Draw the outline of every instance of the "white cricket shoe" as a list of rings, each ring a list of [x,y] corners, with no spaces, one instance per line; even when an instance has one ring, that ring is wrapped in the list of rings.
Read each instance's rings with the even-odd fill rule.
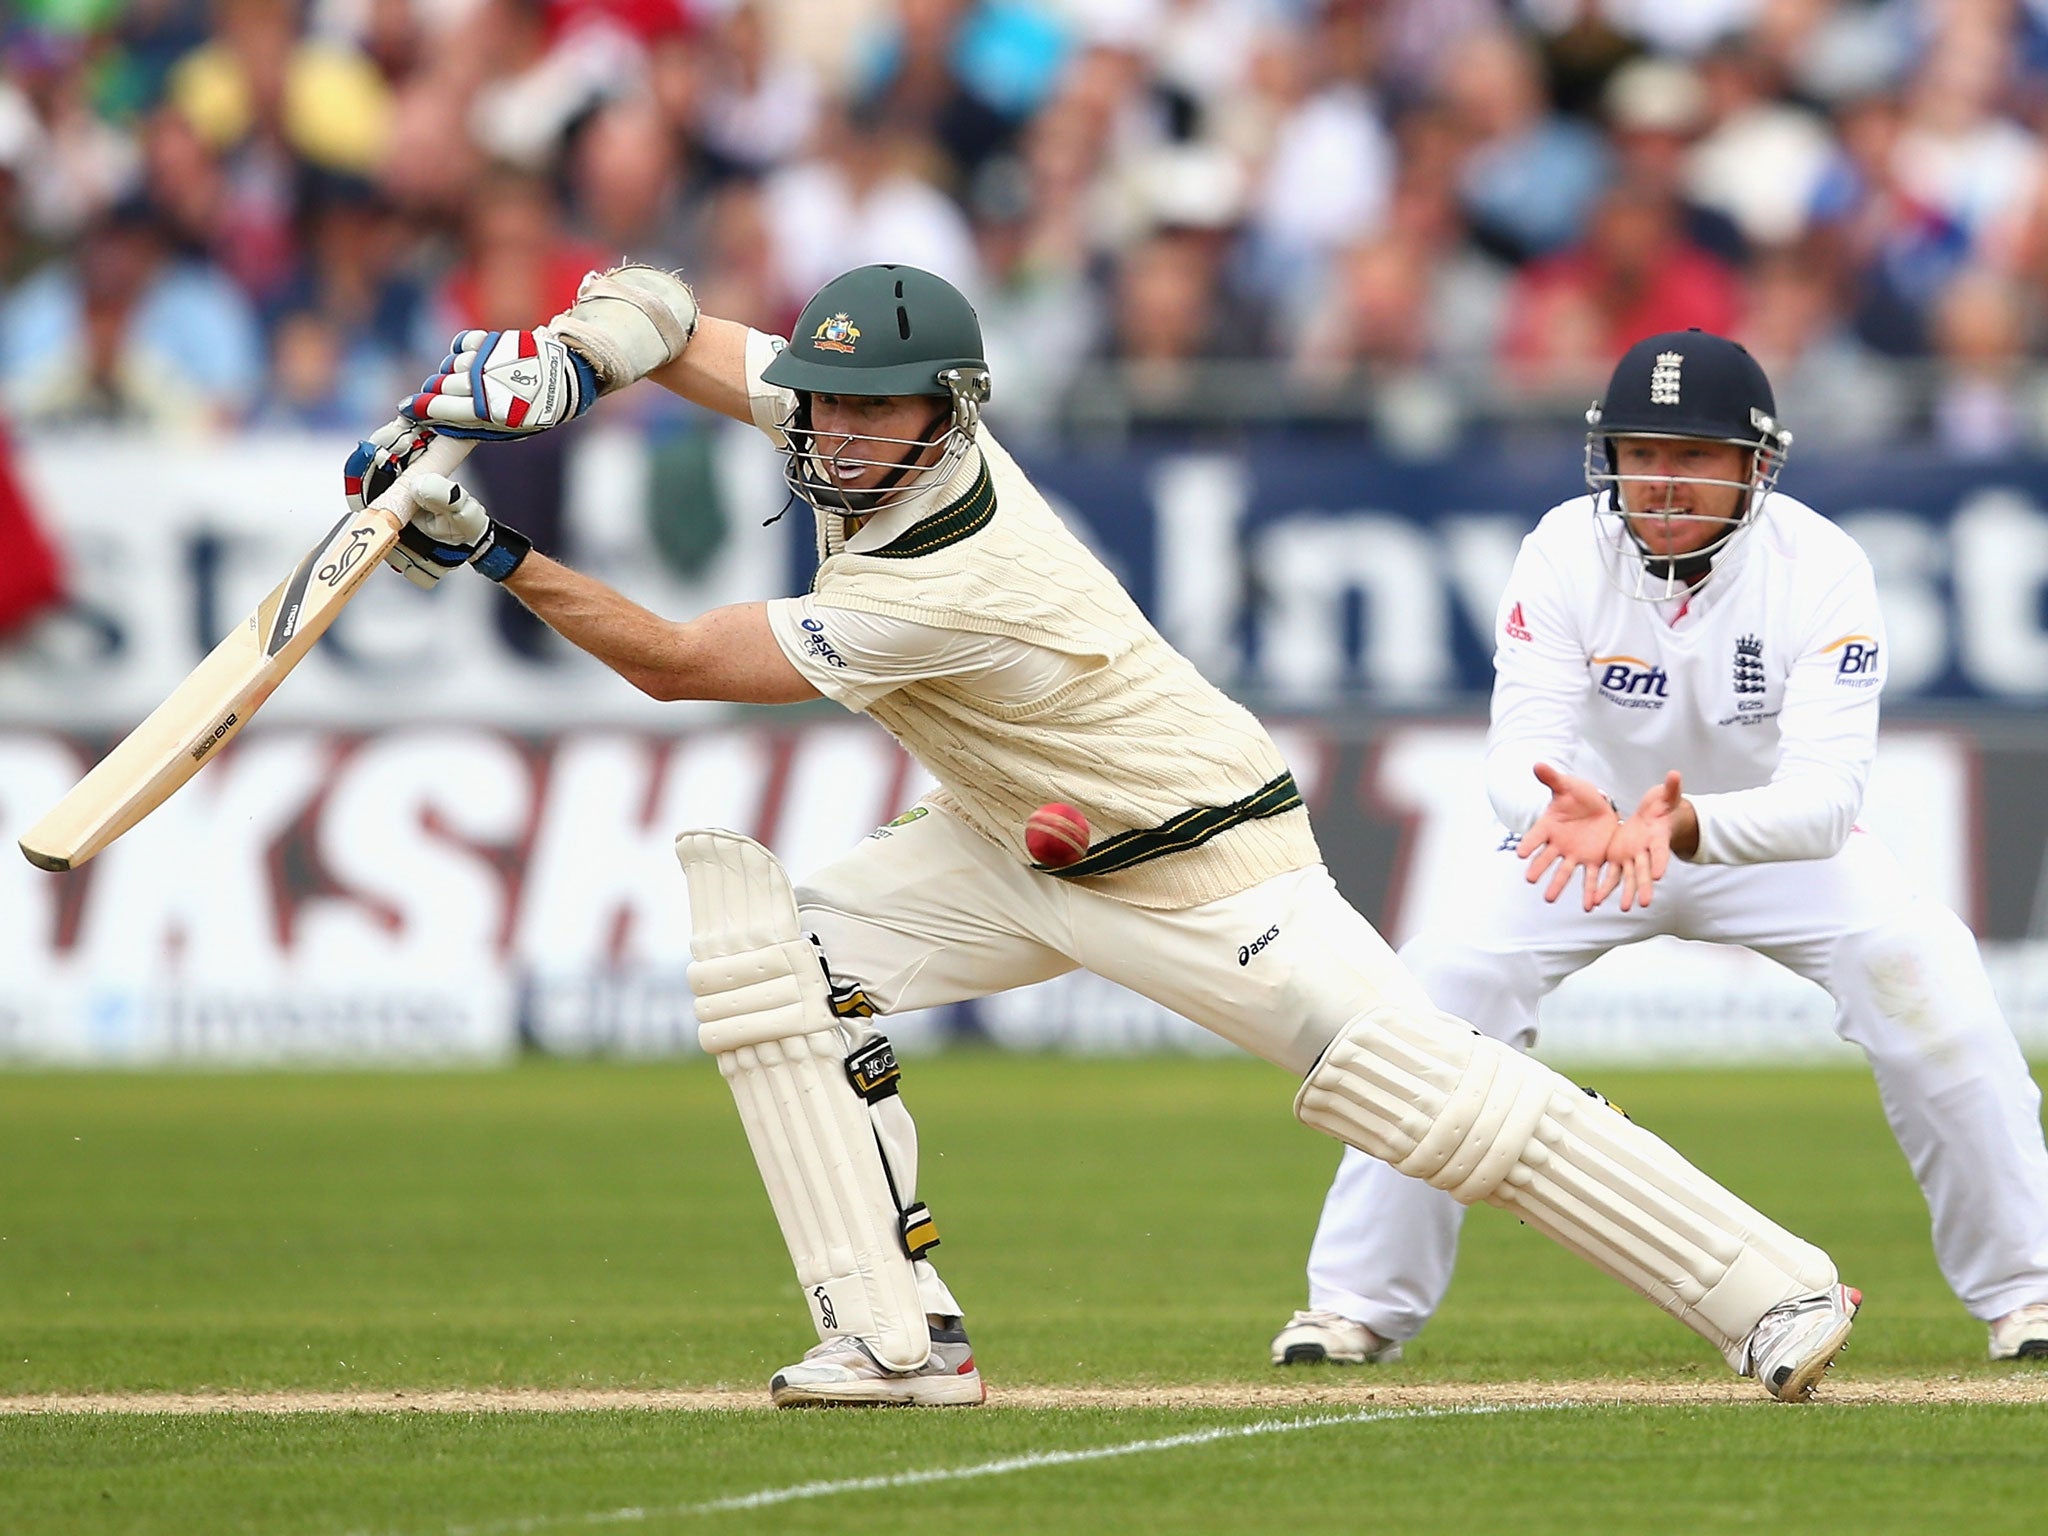
[[[1275,1366],[1318,1363],[1343,1364],[1392,1363],[1401,1360],[1402,1344],[1383,1339],[1364,1325],[1327,1309],[1296,1310],[1289,1323],[1272,1340],[1271,1359]]]
[[[1838,1284],[1823,1292],[1785,1302],[1771,1309],[1758,1321],[1747,1342],[1743,1375],[1754,1376],[1774,1397],[1790,1403],[1810,1400],[1814,1387],[1845,1346],[1862,1298],[1860,1290]]]
[[[1989,1357],[1994,1360],[2029,1359],[2048,1359],[2048,1302],[2024,1306],[1992,1322],[1989,1327]]]
[[[964,1330],[957,1322],[951,1327],[931,1326],[931,1358],[915,1372],[896,1372],[884,1367],[858,1338],[838,1335],[811,1348],[802,1360],[775,1373],[770,1382],[771,1397],[776,1407],[892,1405],[933,1406],[980,1405],[987,1395]]]

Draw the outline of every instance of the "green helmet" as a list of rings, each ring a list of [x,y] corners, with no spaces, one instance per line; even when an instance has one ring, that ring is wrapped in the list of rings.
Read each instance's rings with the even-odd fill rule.
[[[763,369],[764,382],[796,392],[796,409],[783,428],[788,454],[785,476],[793,491],[821,513],[859,517],[903,502],[935,479],[943,479],[969,450],[990,385],[978,318],[962,294],[945,280],[914,266],[883,264],[856,268],[828,282],[805,306],[787,346]],[[876,437],[865,439],[888,457],[853,457],[844,443],[827,456],[811,426],[811,395],[863,397],[931,396],[950,404],[936,407],[930,425],[916,438]],[[849,466],[880,465],[889,472],[876,488],[845,491],[836,477]]]
[[[855,268],[826,283],[802,310],[788,346],[764,370],[765,382],[798,391],[859,396],[950,395],[958,388],[942,376],[952,369],[969,376],[987,377],[980,325],[972,307],[955,287],[931,273],[911,266],[883,264]]]

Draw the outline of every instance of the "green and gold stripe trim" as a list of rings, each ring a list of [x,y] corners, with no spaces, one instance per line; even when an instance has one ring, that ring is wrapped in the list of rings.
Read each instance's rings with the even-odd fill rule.
[[[1057,869],[1036,863],[1033,868],[1066,880],[1115,873],[1164,856],[1192,849],[1235,827],[1254,820],[1272,817],[1301,807],[1304,802],[1291,772],[1284,772],[1258,790],[1229,805],[1196,808],[1178,814],[1154,828],[1131,830],[1094,847],[1078,861]]]
[[[904,559],[925,555],[969,537],[987,525],[995,513],[996,499],[987,464],[984,459],[971,488],[953,503],[914,524],[897,538],[879,549],[861,553],[875,558]]]

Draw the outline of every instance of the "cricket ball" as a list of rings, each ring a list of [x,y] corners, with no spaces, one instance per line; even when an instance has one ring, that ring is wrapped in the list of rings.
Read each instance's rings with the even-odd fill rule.
[[[1032,812],[1025,822],[1024,840],[1027,852],[1038,865],[1050,868],[1061,868],[1074,863],[1087,852],[1090,834],[1089,825],[1084,815],[1072,806],[1062,803],[1049,803]]]

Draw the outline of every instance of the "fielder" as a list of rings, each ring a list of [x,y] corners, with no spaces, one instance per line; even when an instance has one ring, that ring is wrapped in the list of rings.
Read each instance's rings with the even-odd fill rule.
[[[1499,608],[1486,785],[1507,838],[1471,864],[1472,906],[1457,931],[1419,934],[1400,955],[1432,1000],[1493,1038],[1526,1051],[1535,1041],[1539,999],[1610,949],[1662,934],[1748,946],[1826,988],[1837,1002],[1836,1030],[1867,1054],[1888,1119],[1929,1204],[1939,1266],[1970,1314],[1988,1323],[1992,1359],[2048,1355],[2048,1168],[2036,1086],[1994,999],[1968,928],[1912,885],[1881,841],[1855,826],[1875,748],[1885,651],[1870,564],[1846,533],[1772,486],[1788,446],[1764,372],[1741,346],[1690,330],[1648,337],[1625,354],[1589,420],[1586,470],[1591,493],[1553,508],[1525,541]],[[1437,1191],[1347,1152],[1326,1201],[1308,1262],[1309,1302],[1272,1341],[1273,1363],[1390,1361],[1428,1320],[1449,1288],[1463,1208]],[[1581,899],[1558,901],[1576,869],[1585,871]],[[1635,809],[1623,821],[1607,795]]]
[[[928,272],[884,264],[844,273],[809,301],[789,343],[697,312],[690,290],[669,274],[633,265],[587,279],[574,307],[534,332],[466,333],[400,419],[356,451],[349,478],[370,497],[436,431],[498,438],[547,429],[642,377],[766,432],[786,453],[790,489],[815,511],[819,565],[809,593],[671,622],[544,556],[445,479],[430,485],[394,563],[424,585],[464,562],[502,583],[558,632],[655,697],[778,703],[827,696],[878,721],[927,767],[940,786],[904,816],[794,887],[766,849],[729,831],[685,831],[675,843],[690,886],[699,1036],[729,1082],[821,1342],[770,1381],[776,1404],[975,1404],[985,1396],[957,1301],[931,1262],[939,1228],[917,1193],[917,1140],[879,1016],[976,997],[1087,967],[1171,1007],[1301,1079],[1296,1115],[1455,1200],[1501,1205],[1676,1316],[1779,1399],[1803,1400],[1846,1341],[1858,1301],[1826,1255],[1735,1199],[1665,1145],[1543,1065],[1443,1014],[1330,880],[1291,775],[1263,728],[1163,641],[1106,569],[1071,535],[979,419],[990,387],[977,317],[958,292]],[[1081,808],[1094,832],[1085,856],[1058,871],[1032,865],[1021,834],[1032,809],[1056,800]]]

